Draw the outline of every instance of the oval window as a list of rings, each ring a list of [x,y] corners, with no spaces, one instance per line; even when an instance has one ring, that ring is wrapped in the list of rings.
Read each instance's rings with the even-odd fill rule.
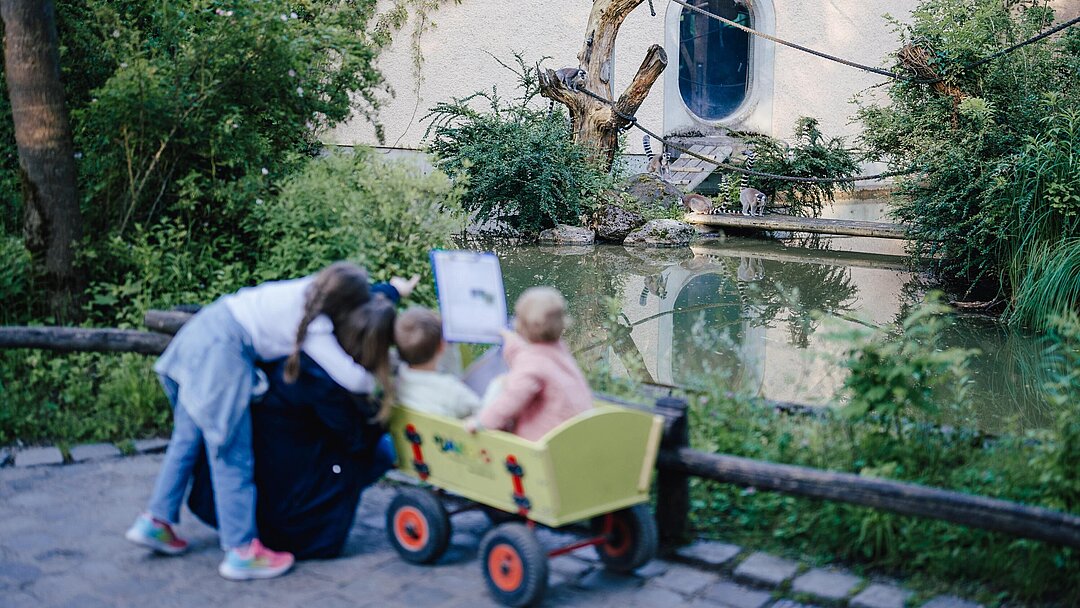
[[[746,97],[748,83],[750,51],[750,34],[731,26],[683,7],[680,18],[680,42],[679,83],[682,99],[689,110],[698,117],[708,120],[722,119],[735,111]],[[734,0],[695,0],[695,6],[745,26],[752,27],[750,11],[745,5]]]

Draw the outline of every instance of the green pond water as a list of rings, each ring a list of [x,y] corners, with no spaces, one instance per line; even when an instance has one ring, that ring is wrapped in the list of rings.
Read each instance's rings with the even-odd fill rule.
[[[831,335],[854,324],[885,326],[897,323],[928,288],[908,267],[901,242],[843,237],[775,240],[729,236],[678,249],[632,249],[611,245],[580,247],[528,246],[497,246],[510,303],[527,287],[542,284],[556,286],[567,298],[573,323],[566,336],[568,344],[584,367],[599,367],[617,375],[657,384],[697,387],[721,382],[733,391],[779,401],[826,407],[833,403],[846,374],[839,362],[846,343]],[[1046,426],[1054,415],[1039,397],[1038,387],[1050,377],[1039,338],[982,316],[957,316],[946,334],[946,344],[981,350],[972,363],[969,390],[973,407],[943,422],[997,432]],[[884,205],[873,202],[836,204],[831,216],[879,220]]]

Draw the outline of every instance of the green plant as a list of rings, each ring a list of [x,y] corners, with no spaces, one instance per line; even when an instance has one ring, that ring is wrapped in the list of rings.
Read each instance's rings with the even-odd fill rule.
[[[855,154],[844,146],[843,141],[839,138],[826,139],[820,130],[818,119],[800,116],[796,121],[793,140],[790,145],[776,139],[758,136],[751,138],[756,156],[754,166],[755,171],[787,176],[841,179],[857,175],[859,167]],[[789,206],[791,215],[819,216],[825,202],[833,202],[836,189],[848,191],[853,190],[853,183],[842,181],[819,183],[785,181],[768,178],[751,177],[751,183],[771,196],[780,196]]]
[[[868,340],[856,336],[846,355],[846,365],[850,371],[843,385],[849,399],[840,412],[847,418],[880,417],[898,436],[902,435],[904,417],[938,413],[938,403],[944,402],[959,406],[964,403],[968,361],[977,351],[965,349],[943,349],[939,341],[946,322],[944,315],[951,309],[940,301],[940,294],[931,293],[925,302],[904,319],[899,335]],[[946,398],[945,392],[951,393],[951,399]]]
[[[1080,30],[1075,28],[968,70],[964,66],[996,50],[1031,36],[1053,23],[1053,11],[1042,1],[973,0],[969,2],[922,0],[908,24],[895,23],[902,44],[914,44],[930,53],[930,66],[951,88],[954,94],[945,94],[930,86],[899,81],[888,84],[889,104],[864,103],[858,112],[865,128],[861,142],[871,159],[887,159],[895,170],[916,166],[924,171],[898,180],[900,195],[894,213],[909,225],[916,239],[912,250],[946,278],[957,279],[970,286],[995,288],[1007,294],[1017,288],[1045,246],[1080,234],[1076,144],[1080,137],[1080,81],[1074,77],[1080,65]],[[1034,311],[1013,295],[1014,304],[1025,310],[1011,318],[1035,323],[1054,311]]]
[[[582,216],[590,212],[597,196],[612,185],[614,177],[599,167],[590,151],[572,142],[570,127],[564,113],[534,107],[532,103],[539,92],[534,67],[527,66],[519,53],[516,68],[505,66],[517,73],[521,96],[506,101],[496,90],[478,92],[465,98],[437,104],[424,119],[432,121],[425,136],[431,138],[430,151],[436,156],[436,164],[454,178],[464,183],[463,207],[480,221],[499,219],[529,234],[559,224],[579,224]],[[477,101],[488,106],[481,111],[472,106]]]
[[[28,299],[30,288],[30,255],[20,238],[0,233],[0,299],[5,303],[0,313],[0,323],[9,324],[15,323],[24,317],[30,306]]]
[[[395,275],[406,276],[421,274],[425,279],[414,293],[414,300],[434,305],[434,290],[427,253],[429,249],[450,246],[450,234],[461,229],[460,188],[453,186],[443,173],[435,172],[425,176],[418,165],[405,161],[386,161],[371,150],[357,149],[354,154],[334,154],[312,161],[301,171],[284,183],[278,196],[260,205],[253,219],[263,255],[256,275],[261,281],[299,276],[313,272],[335,260],[349,259],[365,265],[376,279],[385,280]]]

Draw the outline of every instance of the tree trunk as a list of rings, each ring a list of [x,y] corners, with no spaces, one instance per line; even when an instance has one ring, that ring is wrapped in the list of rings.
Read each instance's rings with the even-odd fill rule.
[[[0,11],[4,24],[4,64],[17,142],[25,212],[24,226],[26,245],[33,257],[37,272],[44,278],[50,312],[59,322],[70,320],[76,311],[75,301],[80,283],[74,268],[74,245],[81,235],[81,217],[76,187],[76,172],[71,131],[64,102],[64,93],[60,79],[59,54],[53,0],[0,0]]]
[[[548,69],[539,73],[541,94],[568,107],[573,126],[575,142],[594,148],[597,156],[609,169],[613,162],[617,144],[619,130],[628,127],[631,121],[624,117],[632,117],[643,102],[653,84],[666,67],[668,59],[664,50],[660,45],[652,45],[648,50],[641,66],[630,84],[615,103],[615,108],[580,91],[568,88],[557,76],[554,70]],[[611,58],[619,28],[628,14],[644,0],[594,0],[582,49],[578,56],[580,68],[586,71],[585,89],[606,99],[611,95],[613,70]]]

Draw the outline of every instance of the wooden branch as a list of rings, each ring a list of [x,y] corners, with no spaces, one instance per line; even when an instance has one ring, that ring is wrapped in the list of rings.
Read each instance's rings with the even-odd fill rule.
[[[161,333],[132,330],[61,327],[0,327],[0,349],[11,348],[29,348],[51,350],[61,352],[131,352],[154,355],[160,354],[172,338]]]
[[[797,466],[764,462],[738,457],[706,453],[688,448],[661,451],[658,465],[661,470],[671,470],[726,483],[801,496],[859,505],[899,513],[953,522],[966,526],[1007,533],[1058,545],[1080,548],[1080,516],[1012,502],[887,480]]]
[[[166,334],[175,335],[183,324],[187,322],[193,315],[187,312],[171,311],[151,310],[146,313],[144,320],[144,325],[152,330]]]
[[[564,105],[571,109],[572,114],[575,109],[579,109],[583,107],[587,98],[584,94],[569,89],[558,77],[555,70],[550,69],[538,70],[540,92],[542,96]]]
[[[617,101],[615,105],[616,112],[614,120],[617,128],[622,128],[629,125],[629,121],[619,117],[619,113],[630,116],[634,115],[648,94],[653,84],[666,67],[668,63],[666,52],[661,46],[653,44],[649,49],[643,61],[632,81]]]

